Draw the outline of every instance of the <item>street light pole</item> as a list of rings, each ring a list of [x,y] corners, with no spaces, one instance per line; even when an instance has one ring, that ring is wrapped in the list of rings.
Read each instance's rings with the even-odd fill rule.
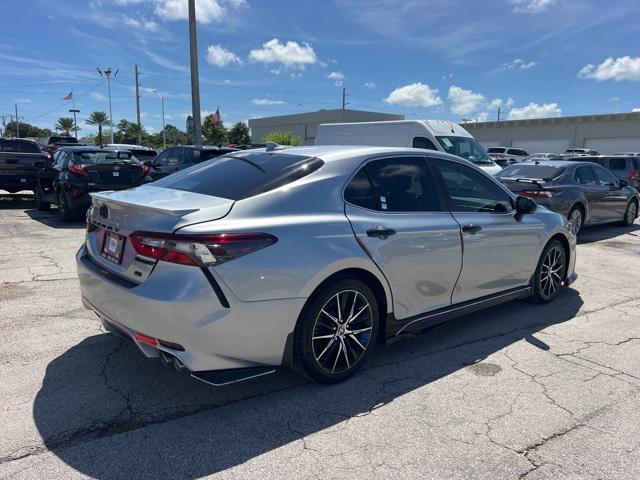
[[[163,144],[163,149],[166,149],[166,142],[165,121],[165,116],[164,101],[165,97],[161,94],[159,93],[157,89],[153,89],[153,92],[157,94],[161,99],[162,111],[162,124],[163,130],[162,128]]]
[[[102,75],[106,76],[108,85],[109,112],[110,130],[110,143],[114,144],[113,123],[112,109],[111,90],[111,81],[112,67],[107,67],[104,71],[104,72],[97,68],[98,73],[102,76]],[[115,79],[119,70],[116,70],[113,76],[114,80]]]
[[[69,109],[69,113],[73,113],[74,125],[75,138],[76,140],[78,139],[78,135],[77,133],[78,129],[77,125],[76,114],[80,112],[80,110],[73,108],[74,109]]]
[[[199,86],[198,61],[197,40],[196,23],[195,0],[188,0],[189,35],[190,47],[191,80],[192,98],[192,110],[194,141],[195,145],[202,145],[201,128],[200,99]]]

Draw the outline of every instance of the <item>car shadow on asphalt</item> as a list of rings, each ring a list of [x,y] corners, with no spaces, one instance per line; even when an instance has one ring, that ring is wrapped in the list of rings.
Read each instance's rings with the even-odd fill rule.
[[[65,222],[60,219],[56,207],[55,207],[48,211],[40,211],[34,208],[24,211],[31,219],[49,227],[56,229],[82,229],[86,228],[85,220],[82,215],[70,222]]]
[[[591,226],[583,228],[578,234],[577,243],[581,245],[593,243],[605,240],[609,240],[617,237],[625,235],[640,236],[640,224],[636,223],[629,226],[624,226],[616,224],[612,224],[596,226]]]
[[[225,470],[294,442],[302,449],[315,449],[306,436],[316,433],[327,440],[312,440],[331,442],[344,421],[371,414],[379,407],[401,399],[404,395],[474,364],[468,375],[496,375],[502,368],[484,359],[522,339],[543,350],[550,347],[534,334],[548,327],[573,319],[583,303],[578,291],[564,287],[553,304],[536,305],[527,301],[512,302],[454,320],[426,334],[377,349],[366,368],[349,381],[335,385],[318,385],[286,372],[220,388],[210,386],[161,365],[160,360],[144,358],[133,344],[106,334],[91,336],[50,362],[33,407],[34,420],[45,445],[60,459],[79,472],[95,478],[120,478],[134,475],[138,478],[197,478]],[[402,410],[409,420],[428,414],[428,403],[413,411]],[[284,449],[279,462],[292,462],[291,449]]]

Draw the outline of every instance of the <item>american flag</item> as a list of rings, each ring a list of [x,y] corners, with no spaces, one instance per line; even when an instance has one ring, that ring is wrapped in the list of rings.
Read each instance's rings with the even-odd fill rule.
[[[63,97],[63,100],[71,100],[73,97],[73,92],[72,90],[69,94]]]
[[[211,114],[209,117],[209,118],[213,124],[216,124],[220,122],[221,120],[221,116],[219,111],[219,107],[218,107],[215,113]]]

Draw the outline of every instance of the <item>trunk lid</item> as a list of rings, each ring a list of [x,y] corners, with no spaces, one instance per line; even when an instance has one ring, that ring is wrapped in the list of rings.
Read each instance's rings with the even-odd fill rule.
[[[92,205],[87,214],[95,228],[87,233],[86,244],[89,255],[95,263],[106,270],[134,283],[142,283],[152,271],[157,261],[144,258],[137,254],[129,238],[130,234],[136,231],[171,233],[187,225],[224,218],[230,211],[235,201],[223,198],[147,185],[128,190],[92,193]],[[121,257],[119,262],[111,260],[105,254],[105,246],[115,236],[122,241]]]
[[[88,164],[84,166],[84,170],[89,176],[89,182],[101,187],[108,186],[120,186],[125,185],[129,186],[137,184],[141,177],[143,170],[143,166],[139,164],[127,162],[115,162],[111,163]]]

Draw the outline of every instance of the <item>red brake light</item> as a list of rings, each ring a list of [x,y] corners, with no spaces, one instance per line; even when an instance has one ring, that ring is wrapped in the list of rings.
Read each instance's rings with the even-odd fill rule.
[[[88,177],[89,175],[84,169],[84,165],[77,165],[73,162],[69,162],[68,167],[69,171],[79,175]]]
[[[629,171],[628,175],[628,179],[633,180],[639,179],[638,178],[638,170],[634,169],[633,169]]]
[[[523,196],[536,199],[545,199],[552,198],[553,195],[552,192],[545,190],[524,190],[524,191],[517,192]]]
[[[271,235],[262,233],[243,233],[187,235],[146,232],[135,232],[130,235],[131,243],[137,253],[141,255],[159,260],[185,265],[200,266],[217,265],[269,246],[276,242],[277,238]]]
[[[143,177],[147,176],[150,170],[150,166],[146,165],[144,165],[143,164],[142,169],[141,177]]]
[[[145,344],[152,347],[157,347],[159,341],[155,338],[144,334],[139,332],[135,332],[135,339],[139,342],[143,344]]]

